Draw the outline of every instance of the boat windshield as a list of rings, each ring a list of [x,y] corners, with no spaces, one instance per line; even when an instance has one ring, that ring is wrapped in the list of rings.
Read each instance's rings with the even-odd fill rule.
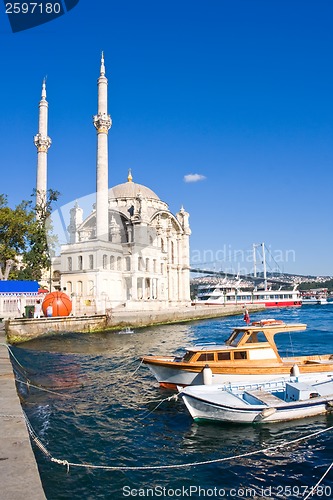
[[[245,343],[258,343],[267,342],[267,339],[263,332],[259,331],[260,332],[251,332],[253,333],[247,332],[250,334]]]
[[[192,358],[193,354],[193,352],[188,351],[183,357],[182,361],[185,362],[191,361],[189,360]]]
[[[245,332],[242,330],[235,330],[226,341],[226,345],[230,345],[230,346],[234,347],[238,345],[242,337],[244,336]]]

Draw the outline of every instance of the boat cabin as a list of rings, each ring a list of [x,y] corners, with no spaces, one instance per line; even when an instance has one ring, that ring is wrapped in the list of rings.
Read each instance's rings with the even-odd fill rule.
[[[280,363],[282,362],[274,340],[274,334],[286,331],[298,331],[307,329],[305,324],[289,325],[279,321],[269,320],[269,322],[264,322],[234,329],[232,333],[226,341],[224,345],[215,345],[210,344],[206,345],[196,346],[189,348],[181,361],[187,363],[218,363],[222,361],[230,362],[242,360],[257,361],[274,360]]]

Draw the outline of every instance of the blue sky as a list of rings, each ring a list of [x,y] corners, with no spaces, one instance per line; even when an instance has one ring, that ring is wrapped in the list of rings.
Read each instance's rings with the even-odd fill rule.
[[[76,7],[60,18],[39,27],[13,34],[3,8],[0,13],[1,73],[0,157],[1,167],[0,193],[7,193],[11,207],[29,197],[35,185],[36,155],[33,137],[37,132],[38,110],[42,79],[47,75],[47,96],[49,104],[49,133],[53,142],[49,152],[49,186],[61,192],[59,207],[95,191],[95,158],[96,136],[91,117],[97,110],[96,83],[99,70],[100,53],[104,49],[109,89],[109,109],[113,122],[109,137],[109,187],[126,181],[128,168],[132,169],[134,181],[148,186],[167,202],[174,213],[183,205],[190,214],[192,261],[218,260],[216,269],[237,267],[224,256],[241,254],[241,267],[250,267],[245,258],[253,243],[264,241],[284,271],[304,274],[333,275],[332,255],[333,239],[331,210],[333,153],[333,64],[333,4],[331,0],[168,0],[99,0],[81,0]]]

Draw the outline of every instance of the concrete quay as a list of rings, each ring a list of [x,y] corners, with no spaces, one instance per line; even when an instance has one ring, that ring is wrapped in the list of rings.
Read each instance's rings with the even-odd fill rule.
[[[14,375],[10,359],[8,350],[5,345],[5,334],[0,322],[0,442],[0,466],[1,488],[0,496],[2,500],[45,500],[45,496],[41,482],[35,458],[31,445],[29,436],[19,398],[17,393]]]
[[[108,310],[104,315],[77,316],[46,318],[35,319],[33,318],[19,318],[6,320],[5,325],[8,344],[16,344],[37,338],[66,333],[67,332],[93,332],[118,330],[125,327],[137,328],[146,327],[162,324],[168,324],[201,320],[234,315],[240,315],[244,313],[244,305],[216,306],[209,306],[197,305],[181,308],[167,309],[160,311],[133,311],[125,309]],[[264,310],[263,306],[253,304],[246,306],[250,313]]]

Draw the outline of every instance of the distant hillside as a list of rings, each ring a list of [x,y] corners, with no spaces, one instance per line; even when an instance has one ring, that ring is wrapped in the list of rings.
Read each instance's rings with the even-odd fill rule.
[[[328,288],[328,291],[331,292],[333,291],[333,278],[329,280],[320,282],[316,281],[302,282],[299,286],[299,290],[303,291],[304,290],[314,289],[319,288]]]

